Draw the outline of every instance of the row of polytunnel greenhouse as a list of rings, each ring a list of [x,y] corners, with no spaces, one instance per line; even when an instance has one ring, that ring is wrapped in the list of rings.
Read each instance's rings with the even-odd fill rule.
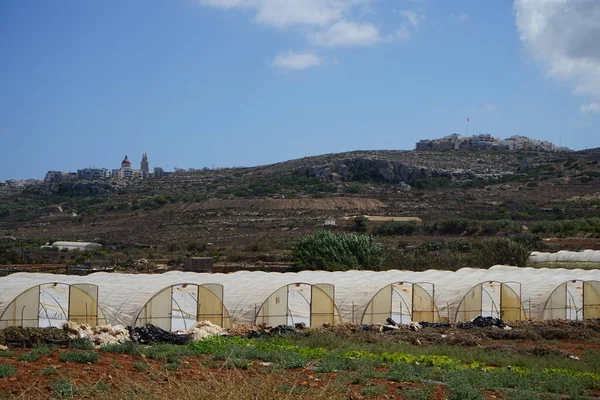
[[[162,274],[139,275],[101,272],[85,276],[74,276],[32,273],[16,273],[0,279],[0,328],[11,326],[36,327],[58,326],[67,320],[94,325],[143,325],[149,323],[171,331],[188,329],[197,321],[207,320],[226,328],[239,324],[292,325],[303,322],[307,327],[344,323],[367,324],[384,323],[388,317],[399,323],[420,322],[466,322],[480,315],[498,317],[507,321],[526,320],[600,318],[600,270],[519,268],[507,266],[495,266],[489,269],[464,268],[455,272],[435,270],[419,272],[392,270],[383,272],[363,271],[330,272],[322,271],[304,271],[296,273],[275,273],[242,271],[228,274],[213,274],[172,271]]]

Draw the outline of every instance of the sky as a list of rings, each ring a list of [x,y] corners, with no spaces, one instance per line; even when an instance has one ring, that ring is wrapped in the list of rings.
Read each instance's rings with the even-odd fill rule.
[[[327,153],[372,149],[413,149],[416,141],[454,133],[469,134],[488,133],[503,138],[517,134],[546,140],[575,149],[600,147],[600,0],[453,0],[52,0],[4,0],[0,4],[0,180],[42,178],[47,170],[75,171],[86,167],[118,168],[125,154],[138,169],[142,154],[147,152],[151,169],[254,166]]]

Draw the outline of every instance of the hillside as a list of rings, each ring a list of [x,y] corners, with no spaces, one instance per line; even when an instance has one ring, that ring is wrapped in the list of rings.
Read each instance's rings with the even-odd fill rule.
[[[510,220],[529,225],[537,221],[600,216],[600,149],[562,154],[536,153],[375,151],[361,151],[304,158],[265,166],[184,172],[155,180],[131,181],[84,182],[33,186],[21,191],[3,189],[0,195],[0,236],[44,240],[98,240],[107,243],[141,243],[159,248],[178,246],[185,242],[210,243],[223,251],[272,251],[289,248],[292,241],[321,227],[326,217],[341,218],[360,214],[377,215],[418,216],[426,222],[457,218],[476,220]]]

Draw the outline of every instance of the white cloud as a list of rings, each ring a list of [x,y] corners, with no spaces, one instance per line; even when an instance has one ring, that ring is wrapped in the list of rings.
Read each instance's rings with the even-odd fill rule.
[[[312,39],[313,43],[320,46],[329,47],[352,46],[366,46],[374,44],[381,40],[378,28],[371,24],[366,23],[362,24],[340,20],[328,28],[313,35]]]
[[[397,41],[395,40],[402,41],[406,41],[410,40],[411,36],[411,35],[410,31],[405,27],[403,26],[393,32],[393,34],[388,36],[389,41]]]
[[[580,110],[581,112],[585,113],[600,112],[600,102],[592,102],[592,103],[581,105]]]
[[[581,112],[592,112],[600,110],[600,0],[515,0],[514,5],[517,29],[527,51],[544,65],[548,76],[571,84],[576,94],[587,96],[593,99],[591,103],[580,107]]]
[[[260,23],[279,28],[286,28],[292,26],[326,26],[341,19],[355,7],[369,2],[371,0],[196,0],[201,4],[209,6],[227,9],[235,8],[242,9],[249,9],[255,11],[255,20]]]
[[[417,29],[419,28],[420,20],[423,18],[417,14],[417,13],[411,10],[404,10],[399,14],[403,17],[406,18],[413,27],[413,28]]]
[[[274,59],[272,63],[275,66],[282,69],[295,70],[304,70],[321,65],[325,63],[325,59],[310,51],[299,52],[289,51],[287,52],[278,54]]]

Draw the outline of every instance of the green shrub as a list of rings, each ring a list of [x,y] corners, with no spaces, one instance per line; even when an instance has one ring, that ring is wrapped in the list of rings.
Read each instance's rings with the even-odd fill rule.
[[[515,241],[505,238],[495,238],[484,241],[475,242],[475,248],[478,253],[478,258],[482,260],[486,260],[488,264],[494,265],[499,264],[518,266],[526,266],[531,251],[524,245]]]
[[[360,216],[354,217],[354,227],[356,231],[361,232],[366,232],[368,228],[368,218],[365,216]]]
[[[425,229],[430,233],[445,235],[459,235],[464,233],[471,234],[477,231],[478,227],[471,221],[464,219],[450,219],[448,220],[436,221],[427,225]]]
[[[100,357],[98,353],[92,351],[78,350],[74,350],[70,351],[65,351],[61,353],[60,352],[59,361],[64,362],[91,363],[96,363]]]
[[[402,222],[396,221],[389,221],[376,226],[373,230],[373,234],[378,235],[386,236],[405,235],[410,235],[414,233],[417,229],[418,225],[415,221]]]
[[[372,237],[366,235],[354,234],[335,234],[328,231],[320,231],[312,235],[307,236],[298,240],[292,250],[293,259],[301,266],[315,269],[336,270],[365,269],[379,269],[383,260],[384,252],[384,247],[380,244],[375,243]]]

